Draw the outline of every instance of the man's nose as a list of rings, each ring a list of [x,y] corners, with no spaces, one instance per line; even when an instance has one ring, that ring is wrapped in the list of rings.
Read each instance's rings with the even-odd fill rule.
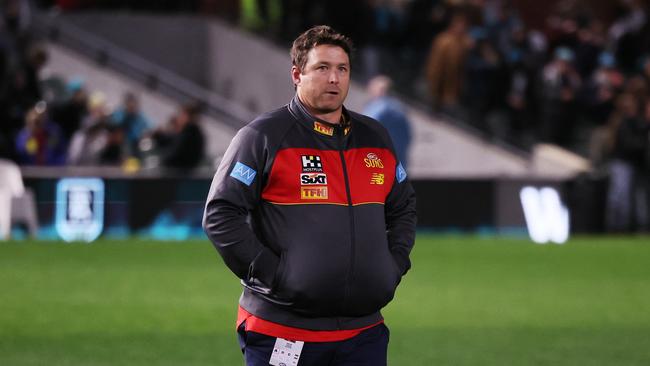
[[[338,84],[339,80],[339,77],[336,71],[332,70],[334,71],[330,72],[329,78],[329,82],[333,84]]]

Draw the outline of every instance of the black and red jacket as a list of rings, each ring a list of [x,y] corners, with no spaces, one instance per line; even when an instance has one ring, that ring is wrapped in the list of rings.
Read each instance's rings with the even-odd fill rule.
[[[239,131],[232,141],[214,177],[205,208],[203,223],[204,229],[227,265],[242,281],[244,289],[239,305],[257,317],[293,327],[316,330],[354,329],[373,324],[382,319],[379,311],[392,299],[398,283],[410,267],[409,253],[414,244],[416,219],[414,191],[406,179],[406,173],[397,159],[388,134],[380,124],[370,118],[344,109],[347,125],[334,125],[312,117],[295,96],[288,105],[259,117]]]

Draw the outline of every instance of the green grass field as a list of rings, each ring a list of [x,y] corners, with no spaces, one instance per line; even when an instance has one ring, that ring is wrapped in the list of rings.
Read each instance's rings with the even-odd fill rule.
[[[421,234],[412,256],[414,266],[400,286],[396,298],[383,313],[392,332],[389,353],[390,365],[650,365],[650,237],[616,238],[607,237],[574,239],[564,246],[532,244],[524,240],[491,238],[430,236]],[[238,280],[228,272],[209,242],[170,243],[135,241],[122,242],[104,241],[89,245],[34,242],[0,242],[0,365],[242,365],[234,330],[236,303],[240,292]]]

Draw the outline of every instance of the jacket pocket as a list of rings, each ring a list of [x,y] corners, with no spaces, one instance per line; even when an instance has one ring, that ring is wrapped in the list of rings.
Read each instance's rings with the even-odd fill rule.
[[[274,252],[267,248],[263,248],[260,252],[250,264],[247,282],[247,287],[248,287],[255,291],[266,294],[270,293],[274,283],[278,268],[280,263],[280,259]]]
[[[284,270],[286,266],[286,255],[284,251],[283,250],[280,254],[279,262],[278,262],[271,286],[274,292],[275,291],[279,290],[283,281],[284,274]]]
[[[348,316],[358,316],[370,314],[379,310],[387,304],[393,299],[397,286],[401,279],[400,272],[397,263],[387,249],[364,253],[357,262],[354,280],[351,284],[350,298],[348,302]]]

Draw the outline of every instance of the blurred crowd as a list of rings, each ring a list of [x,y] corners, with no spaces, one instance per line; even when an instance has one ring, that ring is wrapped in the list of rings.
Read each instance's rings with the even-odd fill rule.
[[[356,76],[365,83],[375,76],[385,74],[393,78],[397,92],[430,106],[432,110],[466,122],[493,137],[527,149],[538,141],[550,142],[572,149],[599,162],[614,150],[612,136],[616,135],[627,95],[633,93],[637,100],[638,118],[642,118],[650,81],[650,29],[647,0],[609,0],[598,2],[582,0],[551,0],[544,4],[521,0],[358,0],[354,1],[258,0],[116,1],[92,0],[40,0],[42,6],[57,6],[64,11],[91,8],[129,9],[165,12],[198,12],[218,15],[233,23],[286,45],[298,34],[313,24],[327,24],[352,37],[357,47],[355,60]],[[529,9],[544,9],[537,14]]]
[[[625,102],[632,94],[636,100],[633,116],[642,124],[650,89],[650,24],[648,20],[648,3],[643,0],[614,0],[599,2],[572,0],[551,1],[541,6],[532,2],[509,0],[374,0],[313,2],[294,0],[240,0],[235,12],[225,13],[229,18],[252,31],[273,35],[282,42],[289,41],[310,24],[327,23],[351,36],[357,45],[356,74],[363,83],[380,74],[387,74],[395,81],[395,90],[428,106],[434,111],[459,119],[496,138],[527,148],[540,141],[558,144],[590,157],[597,163],[618,153],[616,141],[625,115]],[[533,6],[547,10],[536,23],[523,17],[518,10]]]
[[[2,3],[2,18],[0,22],[0,114],[0,157],[11,159],[22,165],[106,165],[124,166],[135,170],[144,164],[148,167],[164,167],[182,169],[192,169],[204,161],[204,136],[199,126],[200,106],[193,102],[179,107],[176,113],[163,123],[152,123],[140,108],[139,96],[129,92],[124,95],[121,105],[114,107],[109,104],[103,90],[89,91],[83,79],[77,78],[66,81],[56,77],[40,81],[38,72],[46,65],[48,58],[47,52],[30,34],[30,7],[26,0],[7,0]]]
[[[590,158],[596,167],[611,174],[608,202],[610,230],[623,230],[632,226],[650,226],[649,180],[650,162],[650,29],[648,0],[550,0],[544,3],[522,0],[338,0],[318,1],[296,0],[192,0],[180,1],[38,0],[40,6],[70,11],[88,8],[130,9],[164,12],[197,12],[216,15],[247,30],[270,38],[284,47],[299,33],[313,24],[327,24],[352,37],[356,44],[355,75],[364,84],[380,74],[388,75],[399,93],[430,107],[433,112],[463,121],[497,140],[503,140],[528,149],[538,142],[550,142],[570,149]],[[8,0],[4,2],[1,47],[3,73],[1,103],[3,121],[14,133],[3,127],[2,146],[6,151],[7,141],[16,143],[15,156],[23,162],[43,162],[46,154],[34,153],[34,141],[44,141],[42,136],[29,138],[34,125],[45,126],[64,146],[56,149],[49,143],[53,163],[114,162],[139,155],[153,141],[164,146],[176,146],[172,136],[180,136],[177,119],[193,121],[195,107],[182,108],[165,131],[152,131],[145,117],[132,119],[127,112],[98,110],[99,97],[88,97],[85,89],[69,85],[67,99],[57,103],[37,104],[45,97],[38,90],[37,71],[47,60],[46,53],[28,43],[27,22],[18,10],[25,1]],[[121,109],[128,112],[130,103],[137,105],[137,96],[127,96]],[[105,141],[102,149],[87,145],[96,140]],[[82,132],[84,139],[74,135]]]
[[[627,123],[635,123],[641,129],[650,122],[645,114],[650,88],[650,25],[647,21],[647,4],[639,0],[623,0],[615,4],[616,12],[609,23],[595,15],[588,2],[557,1],[540,29],[531,28],[520,16],[509,1],[470,1],[465,9],[452,12],[446,27],[434,37],[424,67],[426,81],[434,109],[463,119],[486,132],[524,147],[540,141],[558,144],[589,156],[597,164],[621,151],[620,136]]]

